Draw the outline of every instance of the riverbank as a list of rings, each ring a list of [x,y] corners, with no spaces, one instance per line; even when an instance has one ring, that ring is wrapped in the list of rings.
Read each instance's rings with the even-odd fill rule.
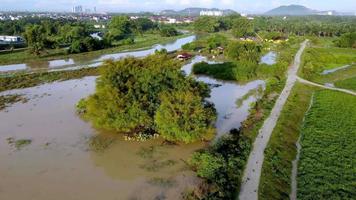
[[[100,50],[82,53],[76,54],[67,54],[65,49],[60,49],[48,50],[48,54],[38,57],[28,53],[27,51],[23,51],[17,52],[12,53],[0,54],[0,65],[6,65],[23,63],[30,62],[48,61],[58,59],[65,59],[84,60],[89,57],[95,57],[99,56],[103,54],[108,54],[140,49],[140,50],[147,49],[152,47],[152,45],[169,43],[181,38],[184,38],[193,34],[188,33],[177,36],[171,37],[163,37],[157,34],[146,34],[137,37],[134,44],[126,45],[119,46]]]

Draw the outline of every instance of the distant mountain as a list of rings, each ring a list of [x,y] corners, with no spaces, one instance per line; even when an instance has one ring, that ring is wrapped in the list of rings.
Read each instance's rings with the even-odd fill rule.
[[[315,15],[321,12],[314,10],[308,8],[304,6],[298,5],[290,5],[288,6],[281,6],[277,8],[271,10],[265,13],[265,15],[269,15],[273,16],[280,15]]]
[[[221,11],[225,14],[224,15],[236,14],[238,13],[230,9],[224,10],[213,8],[214,9],[198,8],[186,8],[186,9],[178,11],[170,10],[164,10],[159,13],[160,15],[171,16],[199,16],[201,11]]]

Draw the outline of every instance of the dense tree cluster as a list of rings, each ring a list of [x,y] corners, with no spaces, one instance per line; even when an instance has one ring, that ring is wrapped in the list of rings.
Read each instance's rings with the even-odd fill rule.
[[[285,18],[283,17],[257,17],[253,20],[255,32],[264,31],[272,32],[274,31],[287,34],[293,34],[301,36],[308,35],[312,35],[320,37],[328,37],[339,36],[345,33],[352,32],[356,32],[356,22],[355,17],[321,16],[301,16],[295,17],[289,16]]]
[[[194,26],[195,30],[201,32],[205,32],[212,33],[221,31],[226,30],[232,30],[236,37],[246,37],[252,35],[253,35],[254,30],[252,21],[246,18],[239,15],[228,15],[230,16],[218,17],[204,16],[200,17],[195,21]]]
[[[352,32],[354,33],[346,33],[344,34],[335,41],[335,45],[338,47],[347,48],[356,48],[356,32]]]
[[[180,70],[180,63],[167,57],[167,55],[157,54],[143,59],[133,58],[128,58],[115,62],[111,61],[106,63],[101,69],[101,75],[97,82],[96,92],[88,98],[82,101],[78,104],[78,108],[85,118],[91,121],[97,127],[116,131],[121,133],[130,134],[142,133],[147,134],[159,133],[166,139],[170,141],[181,141],[186,143],[195,141],[205,137],[213,132],[212,123],[215,118],[215,113],[212,107],[206,104],[204,100],[209,94],[209,89],[205,84],[197,82],[192,78],[186,77]]]

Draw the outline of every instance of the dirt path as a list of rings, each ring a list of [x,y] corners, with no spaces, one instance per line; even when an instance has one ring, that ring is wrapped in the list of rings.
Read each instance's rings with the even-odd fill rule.
[[[333,87],[323,85],[309,81],[299,77],[297,77],[297,80],[302,83],[305,84],[306,84],[318,87],[325,89],[337,91],[349,94],[356,96],[356,92],[354,92],[350,90],[344,89]]]
[[[287,81],[285,87],[277,100],[275,105],[271,112],[270,116],[266,119],[254,143],[252,152],[249,157],[242,181],[239,197],[240,200],[258,200],[258,190],[260,179],[262,167],[264,159],[264,152],[277,121],[284,106],[297,79],[297,74],[300,64],[301,60],[301,56],[308,42],[307,40],[302,43],[300,48],[295,57],[293,64],[288,71],[288,76]]]

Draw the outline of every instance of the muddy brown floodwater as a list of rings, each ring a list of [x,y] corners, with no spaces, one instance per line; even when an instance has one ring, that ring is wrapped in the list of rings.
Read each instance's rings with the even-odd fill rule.
[[[75,114],[75,104],[82,98],[94,92],[96,77],[87,77],[80,80],[73,80],[43,85],[37,87],[5,92],[5,94],[25,94],[30,100],[26,103],[16,103],[0,113],[0,200],[64,200],[131,199],[180,199],[181,193],[185,190],[195,186],[199,181],[183,162],[196,150],[203,148],[206,145],[202,143],[180,146],[164,145],[160,139],[143,142],[124,141],[122,136],[101,132],[100,136],[114,138],[115,142],[107,149],[99,152],[91,150],[89,144],[93,135],[97,135],[100,131],[94,129]],[[33,140],[31,144],[19,150],[8,144],[8,138]]]
[[[0,95],[15,94],[21,94],[30,100],[13,104],[0,112],[0,200],[96,200],[100,199],[109,200],[132,200],[181,199],[185,191],[194,189],[201,181],[186,165],[186,161],[192,153],[207,146],[206,142],[186,145],[172,145],[166,144],[159,138],[143,142],[125,141],[122,135],[116,134],[94,129],[90,124],[82,120],[75,112],[75,106],[78,101],[94,92],[96,77],[87,77],[82,79],[46,84],[31,88],[6,91]],[[208,100],[215,104],[218,114],[216,126],[218,130],[217,137],[221,136],[232,128],[238,128],[247,117],[249,112],[249,105],[257,100],[257,96],[243,97],[259,87],[264,87],[264,81],[255,81],[242,85],[231,82],[220,81],[207,77],[197,76],[197,80],[214,85],[212,89],[211,96]],[[207,59],[198,55],[188,64],[181,69],[189,74],[194,63]],[[16,148],[13,143],[18,140],[27,141],[21,148]],[[236,106],[236,99],[244,98],[240,107]],[[98,149],[94,148],[92,144],[97,144]]]

